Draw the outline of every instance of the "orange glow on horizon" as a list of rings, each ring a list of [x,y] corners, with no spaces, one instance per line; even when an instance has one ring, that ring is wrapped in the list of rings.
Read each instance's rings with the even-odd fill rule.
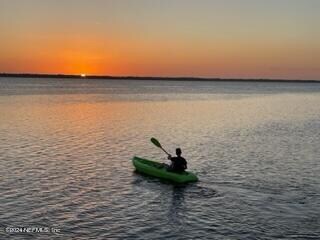
[[[205,41],[179,43],[179,40],[159,39],[160,44],[141,39],[128,42],[120,39],[108,40],[103,38],[78,36],[69,38],[65,40],[60,38],[53,38],[46,41],[41,41],[37,38],[29,38],[26,45],[35,47],[23,47],[13,48],[15,40],[4,42],[2,48],[6,46],[4,54],[13,56],[7,59],[0,57],[0,72],[40,73],[57,74],[73,74],[78,75],[82,73],[89,75],[142,76],[189,76],[212,77],[235,77],[244,78],[248,77],[285,78],[292,77],[303,78],[304,73],[310,68],[309,72],[314,75],[318,74],[317,70],[311,71],[314,63],[302,56],[298,58],[294,55],[302,55],[303,49],[294,49],[295,45],[278,46],[272,43],[266,44],[248,43],[241,41],[236,42],[228,41],[216,41],[215,44]]]

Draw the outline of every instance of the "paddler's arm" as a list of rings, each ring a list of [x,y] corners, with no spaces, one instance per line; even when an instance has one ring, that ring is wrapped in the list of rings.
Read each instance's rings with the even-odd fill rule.
[[[186,163],[181,163],[181,168],[182,166],[183,170],[186,170],[187,168],[187,163],[185,162]]]

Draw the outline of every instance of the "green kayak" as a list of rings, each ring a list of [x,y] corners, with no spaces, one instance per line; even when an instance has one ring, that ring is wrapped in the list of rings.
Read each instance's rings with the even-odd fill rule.
[[[186,171],[182,173],[176,173],[168,171],[167,170],[163,165],[163,164],[149,160],[137,157],[133,157],[132,161],[137,171],[145,174],[163,179],[169,180],[178,183],[183,183],[194,182],[198,181],[198,179],[196,175],[190,172]]]

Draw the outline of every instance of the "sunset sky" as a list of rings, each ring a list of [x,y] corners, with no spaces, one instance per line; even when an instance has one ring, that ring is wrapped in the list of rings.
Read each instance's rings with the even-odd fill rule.
[[[0,0],[0,72],[11,72],[80,74],[154,76],[188,76],[234,78],[320,79],[320,0],[140,0]]]

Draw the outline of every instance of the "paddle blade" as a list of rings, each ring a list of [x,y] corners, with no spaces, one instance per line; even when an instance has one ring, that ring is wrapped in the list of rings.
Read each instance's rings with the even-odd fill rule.
[[[160,143],[157,139],[153,138],[150,139],[152,143],[156,146],[160,148],[162,148],[162,147]]]

